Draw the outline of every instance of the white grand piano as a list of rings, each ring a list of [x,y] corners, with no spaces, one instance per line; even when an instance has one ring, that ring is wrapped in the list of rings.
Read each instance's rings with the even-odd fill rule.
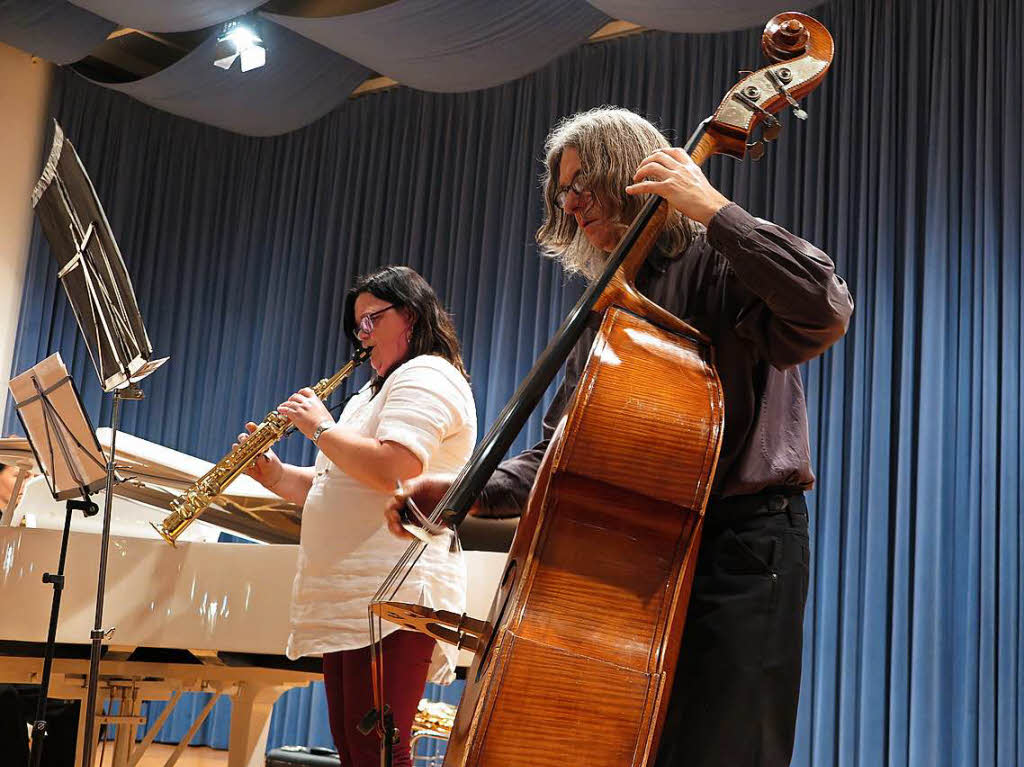
[[[288,609],[297,553],[299,516],[297,508],[275,497],[245,475],[239,478],[219,504],[191,526],[172,549],[150,526],[167,516],[170,499],[212,466],[207,462],[122,433],[117,435],[117,463],[125,467],[113,501],[103,626],[116,629],[105,645],[99,687],[97,724],[114,724],[113,766],[135,767],[184,692],[214,693],[166,763],[174,764],[220,696],[232,698],[229,767],[262,767],[273,704],[284,691],[320,679],[319,658],[290,662],[283,655],[288,632]],[[0,513],[0,683],[39,684],[53,588],[42,582],[43,571],[56,572],[65,513],[64,503],[53,500],[42,476],[27,480],[21,501]],[[85,700],[89,662],[89,638],[94,618],[102,514],[87,519],[75,511],[71,531],[49,697]],[[507,556],[502,551],[466,551],[470,587],[468,615],[485,618]],[[0,462],[32,470],[35,462],[27,441],[18,438],[0,439]],[[136,744],[142,702],[149,700],[169,701],[154,724]],[[258,541],[264,545],[216,543],[222,529]],[[80,713],[76,764],[81,764],[85,704]],[[103,714],[103,701],[117,701],[116,714]],[[97,433],[105,449],[109,443],[109,430]],[[103,493],[93,497],[103,510]]]

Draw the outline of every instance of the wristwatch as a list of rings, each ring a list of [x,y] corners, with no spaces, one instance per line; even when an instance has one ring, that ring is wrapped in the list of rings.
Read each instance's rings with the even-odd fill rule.
[[[327,419],[317,425],[313,433],[312,441],[316,446],[319,439],[324,432],[336,425],[335,420]]]

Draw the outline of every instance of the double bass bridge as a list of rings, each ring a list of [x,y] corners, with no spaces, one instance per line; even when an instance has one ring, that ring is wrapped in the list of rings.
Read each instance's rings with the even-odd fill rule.
[[[443,610],[436,610],[420,605],[398,602],[376,602],[370,605],[370,611],[386,621],[429,635],[439,641],[454,645],[460,649],[465,649],[475,654],[480,652],[485,646],[494,628],[487,622],[472,618],[466,615]]]

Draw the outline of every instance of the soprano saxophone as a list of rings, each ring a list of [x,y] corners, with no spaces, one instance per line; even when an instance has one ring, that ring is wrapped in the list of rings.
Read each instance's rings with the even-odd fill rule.
[[[159,526],[151,525],[173,547],[177,539],[192,522],[196,520],[217,497],[263,453],[284,436],[290,425],[289,421],[275,409],[268,414],[250,436],[218,462],[204,475],[169,503],[173,510]],[[351,360],[331,377],[320,381],[312,387],[314,392],[321,400],[325,400],[357,367],[369,357],[369,349],[359,348]]]

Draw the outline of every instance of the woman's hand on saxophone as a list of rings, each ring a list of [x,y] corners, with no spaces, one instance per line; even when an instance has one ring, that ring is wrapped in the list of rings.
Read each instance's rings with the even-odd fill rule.
[[[283,464],[273,451],[268,449],[265,453],[261,454],[244,472],[269,490],[273,490],[274,486],[279,483],[284,473]],[[250,434],[256,430],[257,426],[254,422],[249,422],[244,425],[247,431],[238,435],[237,442],[232,445],[233,450],[249,438]]]
[[[317,428],[322,422],[334,420],[327,408],[311,388],[306,387],[293,394],[290,398],[277,407],[277,412],[284,416],[300,431],[308,438],[312,439]]]

